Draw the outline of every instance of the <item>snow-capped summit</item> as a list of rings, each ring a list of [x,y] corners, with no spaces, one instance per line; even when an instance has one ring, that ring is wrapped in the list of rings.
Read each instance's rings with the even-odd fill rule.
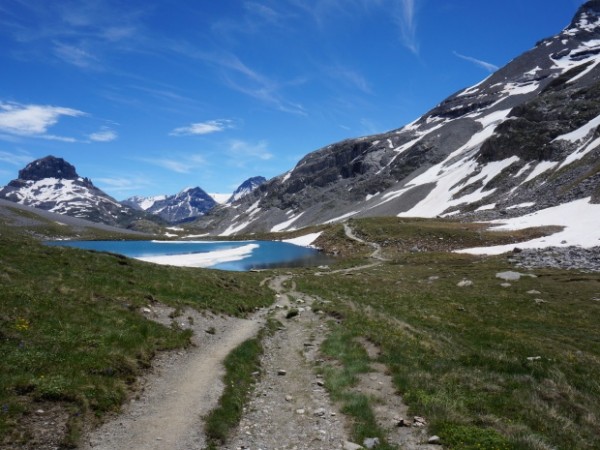
[[[232,203],[242,198],[250,193],[258,187],[263,184],[267,181],[264,177],[260,176],[256,176],[248,179],[241,184],[233,193],[227,202],[228,203]]]
[[[203,190],[198,187],[187,188],[174,195],[164,195],[152,197],[131,197],[121,202],[132,207],[158,216],[170,223],[176,223],[192,219],[203,215],[217,204],[215,200]]]
[[[24,169],[20,170],[18,178],[10,182],[7,186],[0,188],[0,198],[57,213],[104,223],[112,225],[123,225],[138,217],[133,210],[120,204],[114,199],[93,185],[91,180],[79,176],[74,166],[63,159],[52,156],[48,156],[29,163]]]

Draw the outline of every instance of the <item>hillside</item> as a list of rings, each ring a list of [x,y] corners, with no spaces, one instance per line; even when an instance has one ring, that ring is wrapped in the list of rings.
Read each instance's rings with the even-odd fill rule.
[[[593,203],[600,203],[600,136],[598,129],[600,122],[600,16],[600,1],[590,1],[581,7],[568,27],[555,36],[539,41],[536,46],[476,85],[456,93],[410,124],[387,133],[339,142],[308,154],[289,172],[266,182],[249,195],[233,204],[234,208],[218,208],[197,223],[198,227],[222,235],[296,229],[310,225],[334,222],[351,217],[394,216],[451,216],[467,219],[494,219],[519,216],[577,200]]]

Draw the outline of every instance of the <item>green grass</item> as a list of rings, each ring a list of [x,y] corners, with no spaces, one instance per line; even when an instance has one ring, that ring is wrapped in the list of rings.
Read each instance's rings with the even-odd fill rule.
[[[205,429],[209,449],[218,448],[218,444],[224,444],[231,429],[237,425],[243,413],[243,408],[247,401],[256,378],[251,374],[259,370],[259,359],[262,353],[262,346],[259,339],[255,338],[244,342],[230,353],[225,361],[226,374],[224,378],[225,389],[219,402],[219,406],[208,415],[205,422]]]
[[[217,406],[205,419],[205,431],[207,439],[207,450],[213,450],[226,443],[230,432],[240,421],[243,413],[243,409],[249,399],[253,387],[258,378],[254,374],[260,370],[260,358],[263,353],[262,340],[266,334],[271,334],[282,324],[273,319],[269,319],[265,328],[262,329],[257,337],[246,341],[241,344],[228,355],[224,363],[226,372],[223,380],[225,387]]]
[[[446,253],[390,253],[396,257],[390,263],[366,270],[355,276],[333,275],[317,277],[305,273],[297,279],[298,289],[330,301],[323,309],[342,319],[333,336],[364,336],[382,348],[379,361],[387,365],[399,390],[415,415],[425,416],[431,425],[430,432],[439,435],[448,449],[600,449],[600,333],[597,326],[600,315],[600,303],[591,299],[600,294],[600,276],[553,270],[535,270],[536,278],[523,278],[508,288],[501,287],[495,273],[513,268],[501,257],[485,259]],[[339,378],[348,378],[345,384],[352,385],[351,369],[355,363],[345,362]],[[378,226],[374,218],[356,225],[368,239],[369,228]],[[473,286],[459,289],[455,284],[464,278],[472,280]],[[391,235],[413,234],[411,230],[392,230]],[[382,219],[381,228],[393,227],[387,219]],[[533,301],[538,297],[549,302],[539,305]],[[537,295],[526,294],[533,289],[540,291]],[[330,382],[333,393],[338,388]]]
[[[366,395],[351,390],[358,382],[358,374],[370,372],[369,358],[363,346],[355,340],[356,334],[344,327],[340,327],[329,324],[334,329],[322,345],[322,352],[330,358],[321,369],[325,379],[325,385],[333,400],[340,403],[342,412],[350,418],[352,439],[355,442],[363,442],[365,438],[380,438],[380,443],[376,449],[383,450],[394,449],[385,441],[385,434],[377,424],[369,399]]]
[[[82,417],[98,416],[118,408],[133,388],[138,377],[158,351],[182,347],[188,344],[191,332],[168,328],[145,319],[139,312],[140,307],[158,301],[179,308],[187,306],[222,314],[243,315],[272,302],[272,293],[265,287],[259,286],[261,276],[254,274],[233,274],[224,272],[166,267],[143,263],[110,254],[44,246],[13,228],[0,225],[0,443],[28,440],[28,430],[20,425],[24,416],[36,410],[38,402],[52,402],[63,405],[71,417],[69,439],[76,441]]]

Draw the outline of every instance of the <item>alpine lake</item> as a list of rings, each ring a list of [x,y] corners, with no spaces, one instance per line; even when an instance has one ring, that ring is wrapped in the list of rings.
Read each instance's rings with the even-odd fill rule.
[[[84,241],[64,240],[62,241],[48,241],[45,245],[73,247],[88,250],[113,253],[149,262],[176,266],[199,267],[232,271],[245,271],[277,268],[306,267],[325,265],[333,262],[333,258],[324,254],[316,249],[279,241],[125,241]]]

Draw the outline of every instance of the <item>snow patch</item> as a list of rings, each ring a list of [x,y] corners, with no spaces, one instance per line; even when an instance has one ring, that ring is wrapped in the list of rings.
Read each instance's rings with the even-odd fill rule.
[[[536,165],[536,166],[528,176],[521,184],[527,183],[527,182],[532,180],[542,174],[554,168],[560,163],[552,161],[542,161]]]
[[[288,220],[280,223],[279,224],[272,227],[270,231],[273,232],[277,232],[282,231],[286,229],[301,217],[304,213],[304,211],[296,216],[294,216]]]
[[[590,204],[591,197],[545,209],[524,216],[506,220],[491,221],[490,224],[500,224],[492,230],[503,231],[513,231],[533,227],[552,226],[563,226],[563,230],[551,235],[516,244],[498,246],[473,248],[456,251],[460,253],[497,255],[508,252],[517,247],[524,249],[546,248],[552,246],[560,247],[571,246],[580,246],[586,248],[598,246],[600,239],[600,204]]]
[[[248,244],[236,248],[203,253],[198,253],[175,255],[144,257],[135,258],[140,260],[157,264],[185,267],[209,267],[221,263],[240,260],[244,259],[251,255],[254,250],[260,246],[257,244]]]
[[[283,240],[282,242],[290,243],[296,245],[306,247],[314,248],[312,244],[323,232],[317,232],[290,239]]]

